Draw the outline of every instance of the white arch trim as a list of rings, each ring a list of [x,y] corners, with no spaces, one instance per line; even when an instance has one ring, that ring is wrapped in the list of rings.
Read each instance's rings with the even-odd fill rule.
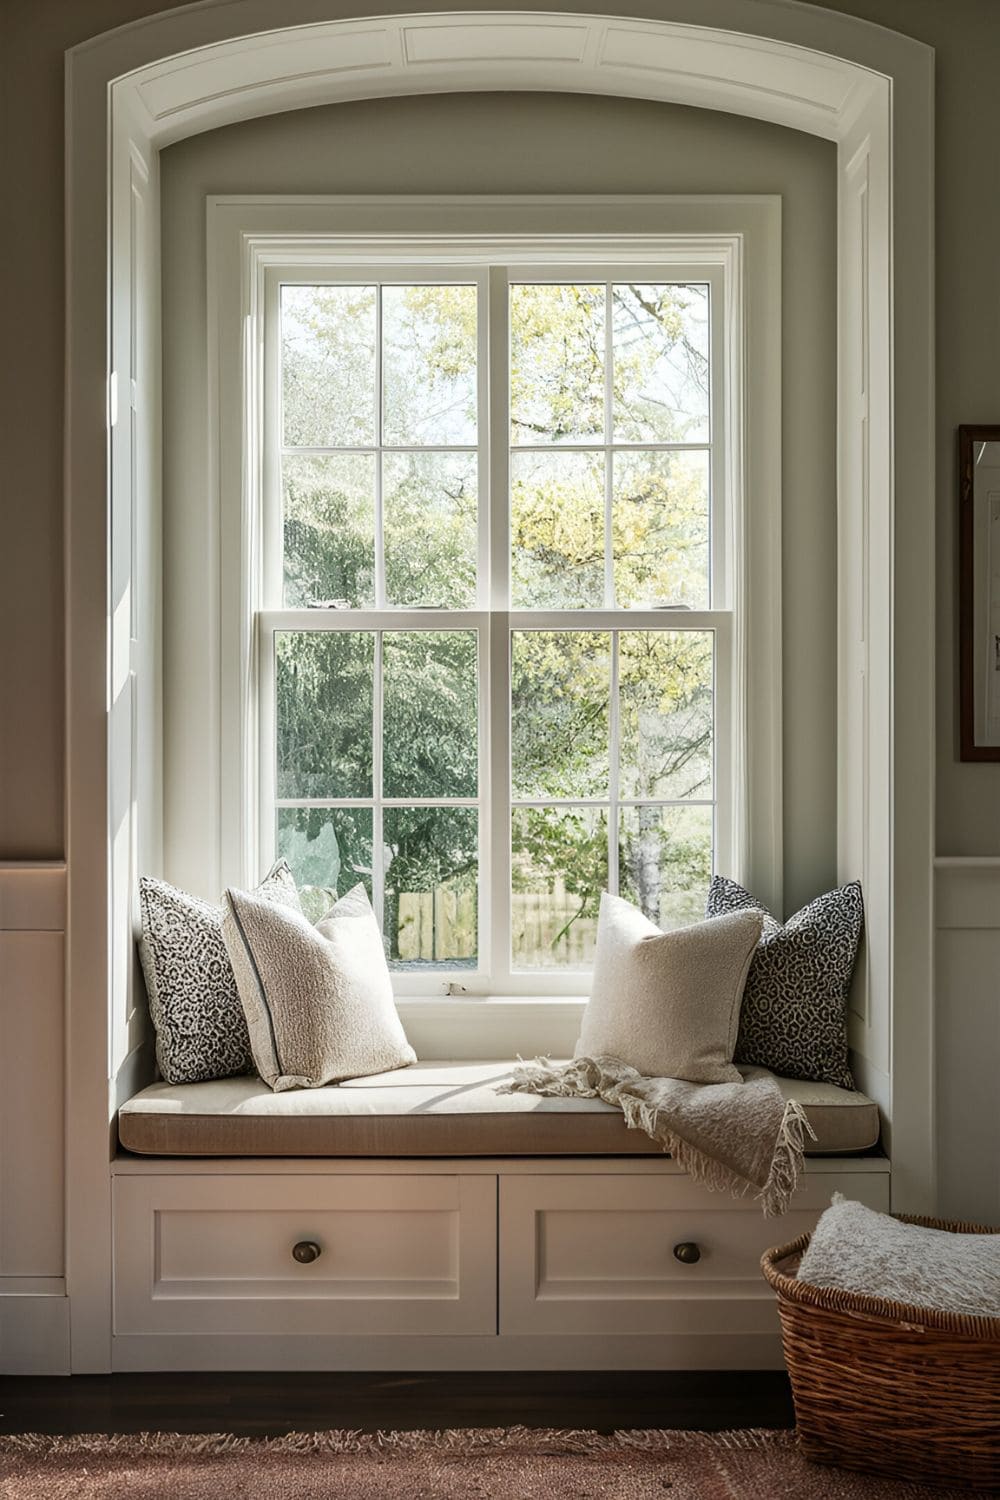
[[[842,876],[864,879],[869,911],[869,952],[850,1020],[861,1080],[892,1119],[894,1204],[927,1212],[934,1204],[931,952],[933,757],[933,206],[933,57],[929,48],[853,18],[787,0],[632,0],[628,18],[580,7],[384,15],[366,13],[366,0],[285,0],[279,31],[272,0],[206,0],[95,38],[67,54],[67,676],[68,1032],[67,1254],[74,1370],[110,1368],[109,1128],[117,1094],[128,1088],[131,1047],[125,1013],[130,957],[130,861],[140,821],[155,839],[155,778],[147,785],[132,745],[157,714],[143,627],[158,603],[136,592],[157,503],[158,441],[156,351],[138,332],[157,318],[158,149],[186,136],[253,116],[339,100],[455,90],[561,90],[677,102],[757,117],[837,141],[839,167],[839,863]],[[897,519],[895,495],[905,495],[905,518]]]
[[[143,69],[129,81],[150,141],[160,146],[193,133],[262,114],[340,100],[444,91],[524,89],[633,96],[732,111],[838,140],[848,119],[862,109],[877,84],[866,69],[772,41],[694,27],[619,18],[542,11],[439,14],[337,21],[220,44]]]

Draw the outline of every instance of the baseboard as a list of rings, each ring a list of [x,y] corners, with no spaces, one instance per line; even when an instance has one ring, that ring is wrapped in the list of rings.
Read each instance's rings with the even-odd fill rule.
[[[605,1336],[332,1337],[265,1335],[121,1335],[113,1339],[113,1370],[118,1371],[236,1371],[353,1370],[357,1371],[652,1370],[759,1370],[784,1368],[778,1332],[749,1334]]]
[[[0,1289],[0,1375],[69,1375],[71,1366],[69,1314],[69,1301],[64,1292],[10,1291]]]

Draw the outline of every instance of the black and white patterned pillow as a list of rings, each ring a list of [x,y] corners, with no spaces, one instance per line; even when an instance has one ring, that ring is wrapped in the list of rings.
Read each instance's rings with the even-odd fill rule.
[[[852,882],[813,900],[782,925],[741,884],[721,876],[712,878],[705,915],[712,917],[742,909],[759,910],[764,916],[763,932],[745,986],[734,1062],[766,1067],[779,1075],[854,1088],[848,1057],[846,1010],[849,990],[863,925],[863,903],[860,883]]]
[[[172,1084],[205,1081],[255,1071],[246,1021],[222,932],[224,910],[155,878],[141,877],[139,883],[142,931],[139,950],[156,1037],[156,1058],[163,1080]],[[253,894],[301,911],[296,885],[286,861],[278,861]]]

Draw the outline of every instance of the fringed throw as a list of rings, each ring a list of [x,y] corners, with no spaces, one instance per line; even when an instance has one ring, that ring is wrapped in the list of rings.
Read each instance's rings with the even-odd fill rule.
[[[753,1192],[767,1217],[785,1213],[802,1169],[806,1136],[816,1139],[800,1103],[785,1100],[769,1073],[747,1068],[742,1083],[696,1084],[677,1079],[644,1077],[617,1058],[605,1056],[555,1064],[543,1059],[516,1067],[511,1082],[500,1087],[499,1092],[524,1092],[553,1097],[598,1098],[622,1111],[628,1128],[640,1129],[663,1147],[686,1173],[712,1190],[727,1191],[738,1198]]]

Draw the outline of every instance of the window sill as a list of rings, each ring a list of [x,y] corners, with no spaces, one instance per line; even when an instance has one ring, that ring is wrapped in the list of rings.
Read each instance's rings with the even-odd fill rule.
[[[495,1009],[499,1007],[534,1007],[543,1006],[564,1007],[581,1007],[587,1003],[587,995],[517,995],[464,993],[457,995],[443,995],[399,994],[395,996],[397,1007],[410,1006],[423,1009],[437,1007],[447,1009],[467,1007],[471,1010]]]
[[[585,996],[397,996],[396,1004],[408,1038],[421,1059],[446,1058],[457,1061],[526,1058],[544,1055],[558,1057],[572,1056],[586,1002]]]

